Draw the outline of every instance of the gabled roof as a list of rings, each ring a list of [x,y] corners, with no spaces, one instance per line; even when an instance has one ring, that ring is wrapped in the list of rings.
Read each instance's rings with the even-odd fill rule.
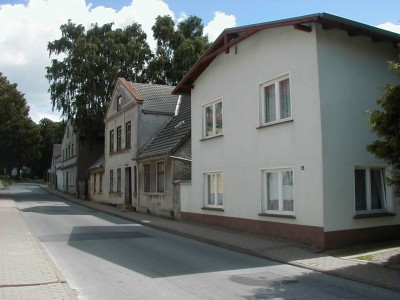
[[[88,169],[90,172],[90,170],[94,170],[104,168],[105,162],[105,156],[104,154],[100,156]]]
[[[190,136],[191,126],[191,109],[190,96],[186,95],[182,95],[180,99],[180,104],[178,109],[178,114],[171,119],[161,131],[144,149],[138,156],[139,159],[169,154],[173,154]]]
[[[150,84],[145,84],[141,83],[129,82],[132,87],[143,100],[143,111],[146,113],[151,113],[168,114],[173,115],[175,111],[176,104],[178,100],[179,95],[172,95],[172,91],[175,90],[173,86]]]
[[[313,29],[306,24],[317,23],[322,25],[323,29],[327,30],[336,28],[347,31],[349,36],[365,35],[371,38],[373,42],[388,41],[396,44],[400,42],[400,35],[395,33],[357,22],[326,13],[320,13],[318,14],[308,15],[299,17],[239,27],[225,29],[203,55],[189,71],[176,87],[173,92],[175,94],[186,93],[190,93],[194,82],[217,56],[222,52],[229,53],[229,49],[240,42],[261,30],[278,27],[291,26],[295,29],[309,32]]]

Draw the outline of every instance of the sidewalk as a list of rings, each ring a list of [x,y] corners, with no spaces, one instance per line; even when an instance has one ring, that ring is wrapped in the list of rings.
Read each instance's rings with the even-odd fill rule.
[[[0,299],[77,299],[50,258],[25,221],[20,212],[16,207],[14,201],[9,198],[7,193],[3,191],[0,195]]]
[[[62,193],[46,186],[41,186],[46,190],[74,203],[119,217],[154,228],[223,247],[234,250],[284,263],[322,272],[349,279],[393,290],[400,292],[400,270],[387,268],[381,265],[368,262],[342,258],[331,256],[326,253],[316,253],[315,249],[308,248],[302,245],[292,244],[279,240],[254,235],[246,234],[208,226],[173,220],[158,217],[119,209],[113,206],[98,203],[85,200],[77,199],[73,196]],[[400,247],[396,247],[390,254],[398,260],[400,255]]]

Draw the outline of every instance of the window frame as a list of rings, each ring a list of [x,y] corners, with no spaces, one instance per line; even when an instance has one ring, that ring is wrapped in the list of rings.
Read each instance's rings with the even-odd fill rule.
[[[370,166],[372,165],[355,165],[353,172],[353,185],[354,191],[353,195],[354,199],[354,216],[365,215],[370,215],[375,214],[384,213],[389,211],[389,201],[388,201],[390,193],[386,180],[387,167],[380,165]],[[384,198],[383,201],[383,208],[373,209],[372,207],[371,186],[372,188],[371,179],[371,170],[380,170],[382,189],[381,191]],[[365,170],[365,192],[366,197],[365,202],[366,210],[357,210],[357,194],[356,196],[357,191],[356,184],[356,170]]]
[[[259,123],[261,127],[291,121],[293,120],[293,111],[292,106],[293,108],[291,81],[291,77],[289,72],[285,74],[277,77],[271,80],[266,81],[259,84]],[[288,80],[289,85],[288,90],[289,88],[289,111],[290,115],[287,117],[281,117],[281,104],[280,83],[286,80]],[[275,120],[269,121],[267,120],[266,103],[266,97],[265,92],[266,88],[274,85],[275,101]]]
[[[122,107],[122,97],[120,94],[117,98],[117,106],[116,104],[117,111],[120,111]]]
[[[131,148],[131,121],[128,121],[125,125],[125,148]]]
[[[264,168],[260,170],[261,178],[261,206],[262,214],[280,215],[287,216],[295,216],[296,203],[295,190],[295,173],[293,167],[281,167],[279,168]],[[267,174],[278,174],[277,182],[278,186],[277,190],[278,194],[278,209],[269,209],[268,204],[268,200],[267,196],[269,191],[267,185]],[[283,182],[284,178],[284,172],[292,172],[292,187],[291,191],[292,195],[292,210],[284,210],[284,201],[283,197],[284,193],[284,186]]]
[[[109,147],[110,147],[109,151],[110,153],[114,152],[114,129],[111,129],[109,135]]]
[[[113,192],[114,178],[113,170],[111,168],[109,175],[110,173],[110,184],[109,191],[112,192]]]
[[[223,130],[224,126],[223,121],[223,99],[222,97],[217,99],[203,105],[202,108],[202,124],[203,122],[202,131],[202,135],[203,139],[211,138],[221,136],[223,135]],[[222,123],[221,129],[222,127],[221,132],[217,133],[217,119],[216,106],[221,103],[221,125]],[[209,108],[212,107],[212,127],[211,132],[209,135],[208,132],[211,131],[207,129],[208,120],[207,115],[207,109]]]
[[[122,148],[122,126],[118,126],[117,129],[117,151],[121,150]]]
[[[156,164],[156,181],[157,193],[164,193],[165,191],[165,170],[166,166],[165,161],[157,161]],[[163,177],[162,185],[162,189],[161,189],[159,176],[162,175]],[[164,168],[162,172],[160,172],[159,165],[163,164]]]
[[[93,191],[95,194],[96,190],[96,180],[97,174],[95,173],[93,173]]]
[[[101,172],[99,175],[99,193],[102,193],[102,187],[103,175]]]
[[[143,166],[143,191],[146,193],[150,193],[151,191],[151,163],[144,163]],[[147,173],[146,167],[147,165],[149,169]],[[147,183],[148,181],[148,185],[147,187]],[[148,180],[145,179],[147,178]]]
[[[122,179],[121,168],[117,168],[117,192],[120,193],[121,191],[121,185]]]
[[[205,208],[218,209],[219,209],[223,210],[224,206],[225,199],[224,198],[223,188],[224,184],[223,177],[223,172],[221,171],[211,171],[207,172],[203,172],[203,204]],[[213,180],[214,180],[214,188],[216,189],[214,193],[209,192],[210,188],[209,187],[209,182],[208,178],[212,176],[215,176]],[[220,189],[218,177],[222,178],[221,179],[221,188],[222,192],[220,193],[219,192],[219,187]],[[212,193],[214,196],[214,203],[209,203],[211,202],[209,196],[211,196]],[[218,197],[221,193],[221,204],[219,204],[220,200]]]

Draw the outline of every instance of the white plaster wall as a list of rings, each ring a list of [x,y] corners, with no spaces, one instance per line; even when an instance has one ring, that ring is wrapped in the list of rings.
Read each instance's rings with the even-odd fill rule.
[[[107,197],[102,197],[104,202],[116,204],[125,204],[125,167],[131,167],[132,172],[135,165],[136,167],[136,162],[132,160],[136,152],[137,134],[137,117],[138,105],[126,111],[122,111],[115,117],[105,123],[105,173],[103,179],[103,194],[107,194]],[[117,192],[117,169],[121,167],[121,191],[120,195],[113,193],[110,194],[110,171],[112,168],[114,175],[114,187],[112,191]],[[131,149],[125,149],[126,142],[125,137],[125,124],[130,121],[131,123]],[[122,137],[121,146],[122,150],[116,152],[117,138],[117,129],[120,125],[122,129]],[[114,152],[110,154],[110,132],[113,128],[114,132]]]
[[[192,200],[182,202],[182,211],[261,220],[319,226],[323,226],[322,175],[322,162],[320,114],[315,29],[310,33],[294,30],[292,26],[261,31],[248,38],[237,45],[237,55],[233,47],[228,54],[223,53],[218,56],[195,82],[191,97],[192,103]],[[295,205],[295,219],[261,216],[261,189],[260,168],[293,167],[294,173]],[[288,73],[290,77],[293,121],[258,129],[259,123],[259,84]],[[202,210],[203,202],[203,172],[223,170],[224,212]],[[223,136],[202,141],[202,105],[219,98],[223,98]]]
[[[354,165],[358,164],[369,165],[386,165],[383,161],[377,160],[373,155],[366,151],[366,145],[377,138],[371,132],[368,122],[369,114],[364,112],[368,109],[376,108],[376,98],[382,94],[378,87],[391,82],[395,82],[399,78],[392,72],[388,71],[387,60],[395,60],[398,56],[398,51],[392,43],[386,42],[373,43],[370,38],[363,36],[349,37],[345,31],[335,30],[324,30],[318,26],[318,51],[320,80],[323,139],[324,167],[325,231],[329,231],[395,224],[400,223],[399,212],[399,206],[393,203],[392,192],[389,188],[388,195],[398,217],[392,217],[360,219],[352,219],[355,213],[354,204]]]

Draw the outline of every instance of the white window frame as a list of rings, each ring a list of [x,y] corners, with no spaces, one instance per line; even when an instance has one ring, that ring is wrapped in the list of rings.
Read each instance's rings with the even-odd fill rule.
[[[224,99],[220,98],[203,105],[202,110],[202,118],[203,122],[202,131],[202,137],[205,139],[223,135],[223,127],[224,129],[223,116],[224,113],[223,108],[224,110],[223,104],[223,100]],[[217,122],[216,109],[216,105],[218,104],[221,103],[222,107],[222,132],[218,133],[217,134],[216,120]],[[206,109],[210,107],[212,107],[213,111],[212,119],[213,125],[211,132],[208,135],[207,124],[206,113]]]
[[[223,209],[224,205],[224,195],[223,188],[224,184],[223,177],[223,172],[221,171],[209,171],[211,172],[207,172],[203,173],[203,197],[204,207],[211,208]],[[209,188],[208,185],[208,176],[213,176],[211,175],[216,175],[214,178],[214,186],[216,187],[216,191],[214,194],[214,204],[209,204],[208,193]],[[222,188],[222,194],[221,192],[222,198],[222,204],[219,204],[218,193],[218,176],[221,176]]]
[[[268,214],[272,214],[294,216],[295,214],[296,203],[295,196],[295,175],[293,167],[283,167],[281,168],[269,168],[261,169],[261,207],[262,213]],[[268,201],[267,197],[268,193],[267,180],[267,173],[278,173],[278,209],[268,209]],[[284,210],[283,187],[283,173],[288,171],[292,173],[292,186],[293,210]]]
[[[290,74],[289,73],[276,77],[275,79],[266,81],[259,84],[259,122],[260,126],[266,126],[293,120],[292,99],[291,81]],[[279,83],[285,80],[288,79],[289,81],[290,109],[290,116],[281,118],[281,102],[279,90]],[[266,109],[265,88],[274,85],[275,95],[275,120],[271,121],[267,121],[266,113]]]
[[[354,199],[354,211],[355,215],[366,215],[371,214],[388,212],[390,209],[390,200],[391,190],[385,180],[385,178],[387,175],[387,167],[380,165],[355,165],[353,172],[353,185],[354,191],[353,195]],[[384,203],[384,207],[380,209],[372,209],[371,190],[371,170],[381,170],[382,172]],[[357,202],[356,195],[356,186],[355,182],[356,178],[355,171],[358,170],[365,170],[365,176],[366,183],[365,181],[366,193],[366,210],[357,210],[356,203]]]

